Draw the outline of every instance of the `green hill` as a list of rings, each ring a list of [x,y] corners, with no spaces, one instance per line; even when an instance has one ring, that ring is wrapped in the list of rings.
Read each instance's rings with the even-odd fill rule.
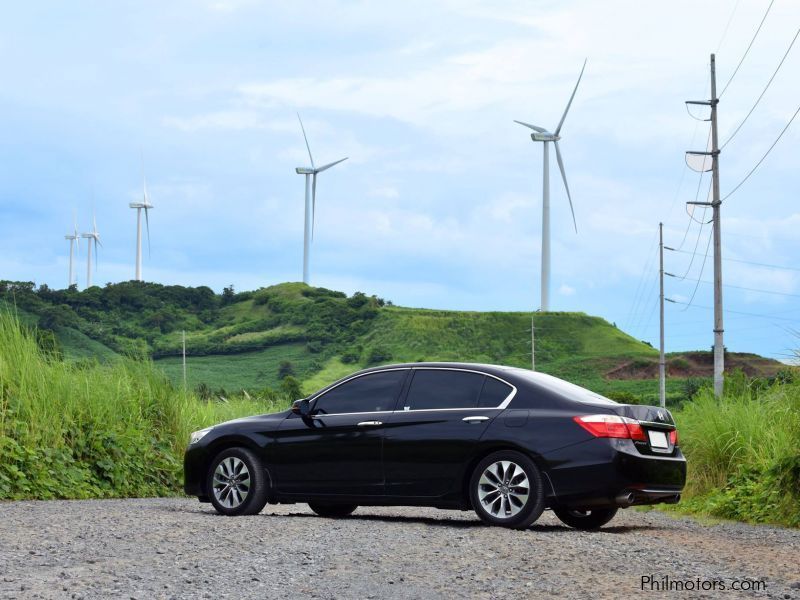
[[[535,329],[537,370],[557,375],[605,394],[631,401],[654,402],[657,396],[657,353],[650,345],[633,338],[605,320],[581,313],[479,312],[434,310],[398,307],[377,297],[358,293],[351,295],[298,283],[286,283],[239,294],[227,287],[220,296],[207,287],[192,288],[128,281],[84,290],[54,290],[29,283],[0,282],[0,300],[17,308],[24,320],[51,334],[66,359],[110,361],[120,354],[152,358],[176,384],[182,383],[182,331],[186,336],[188,386],[201,386],[221,394],[277,388],[285,374],[295,375],[309,392],[359,368],[383,363],[441,360],[500,363],[529,368],[531,361],[531,320]],[[693,377],[708,377],[709,353],[670,354],[668,392],[673,401],[682,398]],[[752,355],[732,355],[728,361],[751,374],[770,376],[777,372],[781,364]]]

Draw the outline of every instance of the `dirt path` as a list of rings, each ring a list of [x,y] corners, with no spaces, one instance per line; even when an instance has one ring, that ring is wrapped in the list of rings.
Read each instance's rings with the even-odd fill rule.
[[[334,520],[315,517],[305,505],[268,507],[256,517],[226,518],[217,516],[209,506],[187,499],[0,503],[0,598],[447,598],[550,598],[623,597],[800,598],[800,531],[726,523],[709,527],[688,519],[677,519],[659,512],[621,511],[612,523],[598,533],[569,530],[548,512],[529,530],[521,532],[483,526],[472,513],[412,508],[362,508],[348,519]],[[676,585],[695,585],[694,591],[659,592],[641,579],[648,576],[663,586],[665,575]],[[760,591],[735,591],[730,587],[742,584]],[[716,591],[697,591],[697,586],[716,586]]]

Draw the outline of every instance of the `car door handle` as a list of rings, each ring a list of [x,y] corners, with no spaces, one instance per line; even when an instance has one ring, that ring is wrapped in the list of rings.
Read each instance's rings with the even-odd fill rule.
[[[383,423],[380,421],[363,421],[356,424],[360,427],[380,426]]]
[[[489,417],[485,416],[467,416],[462,419],[462,421],[469,423],[478,423],[483,422],[489,420]]]

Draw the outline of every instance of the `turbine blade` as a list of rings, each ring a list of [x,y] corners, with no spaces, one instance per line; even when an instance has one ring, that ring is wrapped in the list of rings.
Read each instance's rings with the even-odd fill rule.
[[[577,225],[573,206],[567,180],[562,158],[559,147],[558,142],[554,142],[556,152],[556,156],[558,164],[562,177],[568,197],[570,207],[572,215],[575,231],[577,234]]]
[[[315,224],[315,207],[316,187],[317,175],[315,172],[312,176],[312,238],[311,236],[312,242],[314,238]]]
[[[326,170],[348,159],[348,157],[346,157],[341,159],[323,166],[319,168],[315,168],[315,174]]]
[[[559,135],[561,129],[575,95],[585,69],[586,64],[586,60],[585,60],[579,76],[578,80],[570,98],[560,121],[555,131],[555,135]]]
[[[148,258],[152,257],[151,256],[150,231],[149,233],[149,210],[146,205],[144,209],[145,215],[146,225],[146,229],[148,245]]]
[[[310,147],[302,121],[300,117],[299,113],[297,113],[298,119],[300,123],[301,127],[311,163],[312,168],[314,168],[314,164],[313,157],[311,152]]]
[[[540,133],[546,133],[546,129],[524,122],[518,120],[514,120],[514,122],[524,126]]]
[[[96,235],[93,239],[94,239],[95,250],[94,259],[95,265],[95,269],[97,272],[98,262],[98,247],[99,241]]]

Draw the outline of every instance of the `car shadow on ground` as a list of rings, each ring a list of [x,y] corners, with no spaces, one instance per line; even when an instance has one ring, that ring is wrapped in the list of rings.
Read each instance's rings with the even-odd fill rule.
[[[358,514],[357,512],[349,516],[336,518],[337,521],[354,521],[396,523],[409,523],[422,524],[435,527],[442,527],[460,529],[482,528],[488,526],[476,518],[472,519],[459,519],[426,517],[409,515]],[[670,529],[666,526],[646,524],[627,524],[625,525],[609,525],[594,531],[594,533],[613,534],[617,535],[645,531],[656,531]],[[274,513],[266,509],[254,517],[266,518],[317,519],[323,521],[335,520],[314,514],[296,512],[286,513]],[[527,531],[546,534],[559,534],[577,531],[567,525],[557,524],[534,523]],[[221,515],[206,505],[189,511],[211,517],[224,519],[229,517]],[[164,507],[164,510],[171,512],[187,512],[185,508],[171,507]]]

